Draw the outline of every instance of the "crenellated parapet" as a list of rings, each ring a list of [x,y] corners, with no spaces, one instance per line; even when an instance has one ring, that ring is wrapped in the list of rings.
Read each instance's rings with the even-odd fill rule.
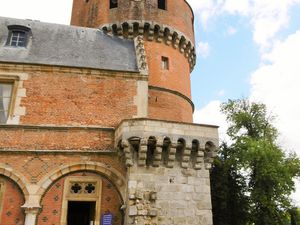
[[[160,43],[164,43],[167,45],[176,49],[186,57],[190,65],[190,69],[193,70],[196,62],[196,55],[195,48],[193,43],[186,35],[179,31],[167,25],[161,24],[154,21],[134,20],[130,20],[123,22],[113,23],[102,25],[100,28],[106,33],[114,35],[128,39],[133,39],[138,36],[143,36],[145,40],[150,41],[155,41]]]
[[[218,144],[217,128],[212,126],[180,123],[152,120],[140,119],[138,120],[131,120],[123,121],[116,131],[116,141],[120,159],[124,162],[127,167],[137,166],[142,167],[165,167],[167,168],[180,167],[184,169],[191,169],[200,170],[203,168],[210,169],[213,159],[216,155]]]

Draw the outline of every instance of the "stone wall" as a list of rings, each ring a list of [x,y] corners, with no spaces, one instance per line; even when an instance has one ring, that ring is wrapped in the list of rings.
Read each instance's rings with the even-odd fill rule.
[[[210,185],[209,171],[213,158],[216,154],[218,143],[217,127],[211,126],[143,119],[137,119],[123,121],[116,131],[115,136],[118,146],[120,159],[127,167],[128,186],[127,207],[127,224],[148,225],[177,225],[181,224],[200,225],[212,225]]]
[[[129,170],[129,178],[128,185],[129,195],[128,224],[151,225],[159,224],[168,225],[212,225],[209,171],[204,169],[200,170],[183,169],[178,166],[172,169],[164,167],[159,168],[135,167],[131,167]]]

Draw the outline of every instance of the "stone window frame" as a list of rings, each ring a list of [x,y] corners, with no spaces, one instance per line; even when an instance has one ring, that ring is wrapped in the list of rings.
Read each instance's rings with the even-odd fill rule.
[[[4,198],[3,199],[5,188],[5,180],[0,177],[0,225],[1,223],[1,217],[3,208],[3,204]]]
[[[7,116],[5,124],[9,121],[8,120],[12,119],[15,107],[17,92],[19,81],[20,80],[18,76],[12,76],[0,75],[0,84],[10,84],[12,85],[12,89],[9,103]]]
[[[67,225],[67,221],[68,203],[70,201],[91,202],[95,202],[95,218],[94,225],[100,225],[101,217],[101,199],[102,185],[102,181],[100,178],[91,176],[82,177],[78,176],[74,176],[70,177],[67,177],[64,183],[63,199],[61,213],[62,211],[60,225]],[[93,194],[79,193],[71,193],[71,187],[73,183],[77,183],[82,184],[91,183],[95,184],[95,191]]]
[[[15,72],[17,73],[11,72],[4,72],[0,71],[0,82],[3,83],[12,83],[13,85],[12,93],[6,123],[1,123],[4,124],[11,124],[18,125],[20,121],[20,117],[25,115],[26,108],[22,106],[21,105],[21,99],[26,96],[26,89],[22,87],[25,80],[28,80],[28,74],[26,73],[21,73]]]
[[[26,48],[28,44],[29,40],[29,37],[31,29],[28,27],[20,25],[9,25],[7,27],[9,31],[7,40],[6,45],[7,46],[17,48]],[[12,45],[13,38],[15,33],[22,34],[20,33],[24,34],[24,41],[22,42],[20,42],[19,38],[19,34],[18,36],[18,39],[16,45]],[[22,46],[20,43],[23,43]]]

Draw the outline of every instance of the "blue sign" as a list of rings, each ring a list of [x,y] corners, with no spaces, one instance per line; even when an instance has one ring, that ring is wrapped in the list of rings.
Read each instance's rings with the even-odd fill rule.
[[[110,213],[106,214],[103,214],[102,217],[101,225],[112,225],[112,221],[113,215]]]

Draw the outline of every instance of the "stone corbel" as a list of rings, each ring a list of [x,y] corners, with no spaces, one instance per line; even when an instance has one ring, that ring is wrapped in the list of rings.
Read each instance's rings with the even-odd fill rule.
[[[152,24],[151,23],[148,31],[148,39],[149,41],[153,41],[154,39],[154,25]]]
[[[164,32],[161,28],[160,30],[159,28],[157,38],[157,42],[161,43],[163,40],[164,36]]]
[[[155,167],[159,167],[160,164],[162,159],[163,142],[163,139],[158,139],[156,143],[156,146],[154,154],[154,159],[153,166]]]
[[[140,143],[138,153],[138,166],[146,166],[147,153],[148,147],[148,139],[144,138],[143,137],[140,141]]]
[[[189,163],[191,155],[192,145],[190,144],[186,144],[183,150],[182,160],[181,164],[182,168],[187,168],[189,167]]]
[[[170,143],[168,154],[169,152],[168,156],[167,167],[169,168],[173,168],[175,163],[176,153],[177,145],[177,141],[175,142],[171,142],[171,145]]]
[[[196,150],[196,156],[194,169],[199,170],[203,169],[202,168],[203,163],[204,165],[204,151],[205,146],[199,145],[197,149]]]
[[[128,26],[128,37],[129,39],[133,39],[134,37],[134,29],[133,24],[130,23]]]
[[[122,140],[121,143],[121,149],[123,149],[123,153],[125,160],[124,159],[126,167],[132,167],[133,165],[133,156],[131,148],[131,146],[127,140]]]

